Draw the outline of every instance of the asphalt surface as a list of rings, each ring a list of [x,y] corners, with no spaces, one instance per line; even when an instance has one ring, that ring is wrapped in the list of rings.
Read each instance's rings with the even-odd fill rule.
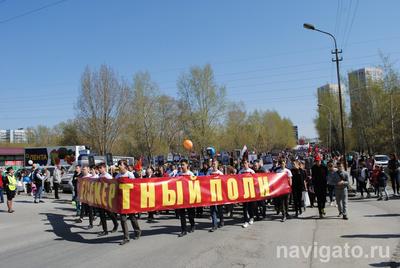
[[[34,204],[31,197],[20,195],[15,198],[15,213],[7,213],[5,204],[0,204],[0,267],[10,267],[14,268],[25,267],[143,267],[339,267],[400,267],[400,199],[377,202],[376,198],[351,200],[349,204],[349,221],[337,217],[337,207],[327,205],[327,217],[321,220],[317,218],[317,209],[309,208],[298,218],[292,218],[282,224],[272,209],[268,209],[268,218],[257,222],[245,229],[241,227],[241,216],[238,212],[233,219],[227,219],[224,227],[213,233],[208,232],[211,224],[208,217],[196,219],[196,231],[182,238],[177,237],[180,231],[179,222],[173,215],[156,215],[157,222],[148,224],[144,214],[139,222],[143,232],[139,240],[132,240],[124,246],[119,246],[122,236],[121,230],[106,237],[97,237],[97,232],[102,231],[97,218],[94,229],[86,229],[88,222],[86,218],[83,223],[75,223],[75,214],[68,194],[61,194],[61,200],[55,200],[51,197],[44,199],[46,203]],[[381,257],[377,248],[372,258],[371,247],[382,246]],[[351,256],[345,256],[346,245],[351,248],[346,250]],[[359,257],[359,250],[363,250],[362,257]],[[109,230],[113,225],[109,220]],[[288,250],[285,257],[284,246]]]

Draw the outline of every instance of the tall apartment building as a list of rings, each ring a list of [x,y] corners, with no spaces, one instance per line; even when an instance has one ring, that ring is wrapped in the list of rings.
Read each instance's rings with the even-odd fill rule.
[[[371,112],[365,104],[364,102],[365,94],[367,90],[371,83],[379,81],[383,79],[383,73],[382,69],[373,67],[366,67],[348,73],[349,89],[350,100],[351,116],[352,130],[355,135],[358,149],[363,150],[367,148],[367,141],[365,135],[361,130],[364,128],[369,121],[367,117]]]
[[[21,128],[14,130],[10,129],[4,130],[0,130],[0,142],[3,143],[26,143],[27,141],[27,134],[25,129]]]

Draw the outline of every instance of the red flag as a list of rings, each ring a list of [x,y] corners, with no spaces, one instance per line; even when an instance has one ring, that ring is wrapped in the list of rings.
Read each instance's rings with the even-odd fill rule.
[[[135,165],[134,168],[136,171],[141,171],[142,169],[142,157],[140,157],[139,160],[138,159]]]

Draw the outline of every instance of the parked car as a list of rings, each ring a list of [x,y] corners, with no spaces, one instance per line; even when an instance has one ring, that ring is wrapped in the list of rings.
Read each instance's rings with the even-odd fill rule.
[[[74,174],[75,168],[74,164],[73,166],[70,166],[70,167],[63,175],[61,179],[60,188],[63,192],[67,192],[69,193],[73,192],[73,188],[72,179]]]
[[[387,155],[376,155],[374,156],[375,164],[375,165],[379,165],[385,167],[385,169],[388,165],[388,163],[390,159]]]

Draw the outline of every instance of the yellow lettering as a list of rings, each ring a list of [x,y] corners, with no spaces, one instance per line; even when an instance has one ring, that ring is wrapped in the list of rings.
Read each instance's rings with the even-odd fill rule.
[[[115,190],[116,186],[115,184],[110,184],[109,190],[108,199],[109,208],[112,208],[113,206],[113,199],[115,198],[116,188]]]
[[[134,188],[133,184],[129,183],[123,183],[119,184],[119,189],[123,190],[122,191],[122,209],[129,209],[130,207],[130,190]]]
[[[220,201],[224,200],[223,199],[222,194],[222,187],[221,180],[219,179],[212,179],[214,180],[210,180],[210,186],[211,198],[211,202]]]
[[[182,181],[178,181],[176,182],[177,192],[177,205],[182,205],[183,203],[183,188]]]
[[[162,183],[163,199],[163,206],[170,206],[175,204],[176,200],[176,194],[174,190],[170,190],[168,187],[168,182],[164,182]]]
[[[255,193],[254,182],[253,177],[243,177],[244,194],[244,198],[253,198],[255,197]]]
[[[106,192],[108,191],[106,191],[108,187],[108,183],[103,183],[102,192],[101,196],[102,196],[101,200],[101,204],[105,207],[107,207],[106,196]]]
[[[267,176],[263,177],[258,177],[258,181],[259,185],[260,195],[263,197],[265,197],[269,195],[270,190],[268,178]]]
[[[229,200],[236,200],[238,197],[238,185],[236,179],[232,178],[231,178],[227,180],[227,186],[228,196]]]
[[[148,208],[155,207],[155,187],[154,183],[141,183],[141,208]]]
[[[101,194],[101,189],[102,183],[100,182],[95,182],[95,188],[94,203],[100,205],[101,203],[101,197],[100,192]]]
[[[198,180],[194,181],[190,180],[189,182],[188,180],[189,190],[189,194],[190,198],[189,202],[190,204],[197,203],[201,203],[201,198],[200,181]]]

